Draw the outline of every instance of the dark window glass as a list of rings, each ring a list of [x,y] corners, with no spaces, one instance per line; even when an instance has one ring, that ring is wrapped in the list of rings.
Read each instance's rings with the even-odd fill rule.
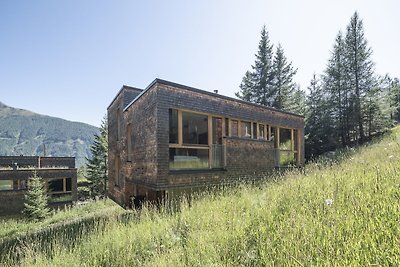
[[[72,191],[72,179],[71,178],[67,178],[66,181],[66,191]]]
[[[255,139],[257,139],[257,123],[253,123],[253,134],[252,138]]]
[[[169,166],[171,170],[190,169],[207,169],[209,162],[209,149],[199,149],[177,148],[170,148],[169,150],[170,154],[169,159]]]
[[[55,180],[50,180],[48,183],[50,193],[51,192],[62,192],[64,191],[63,184],[63,179],[53,179]]]
[[[182,116],[183,138],[183,143],[188,144],[201,144],[208,145],[208,116],[204,115],[186,112],[182,112]]]
[[[259,139],[264,139],[265,135],[265,132],[264,125],[260,124],[259,127]]]
[[[297,151],[298,151],[298,130],[294,130],[294,150]]]
[[[236,120],[232,120],[231,123],[231,136],[236,136],[237,138],[238,134],[238,121]]]
[[[247,138],[251,138],[251,122],[242,121],[241,124],[241,137]]]
[[[169,109],[169,143],[172,143],[177,144],[178,142],[178,111],[174,109]]]

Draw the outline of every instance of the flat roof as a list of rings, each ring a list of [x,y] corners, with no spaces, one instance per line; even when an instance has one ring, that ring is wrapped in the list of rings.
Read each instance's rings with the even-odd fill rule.
[[[144,90],[125,107],[124,107],[123,111],[125,111],[135,102],[143,95],[148,91],[156,84],[161,84],[187,90],[194,92],[208,95],[226,100],[234,101],[240,103],[270,110],[276,112],[292,115],[297,117],[304,118],[304,116],[290,112],[281,110],[274,108],[242,100],[226,96],[216,93],[211,92],[180,84],[156,78],[156,79],[151,82]],[[117,95],[118,96],[119,92]]]

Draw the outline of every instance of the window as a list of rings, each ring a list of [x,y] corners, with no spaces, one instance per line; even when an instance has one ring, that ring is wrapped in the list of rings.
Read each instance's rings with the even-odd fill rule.
[[[231,120],[231,136],[233,136],[237,137],[238,135],[238,121],[236,120]]]
[[[225,136],[230,136],[229,129],[229,118],[225,118]]]
[[[64,192],[64,179],[53,179],[48,181],[48,188],[49,192]]]
[[[127,161],[130,162],[132,161],[132,130],[132,125],[130,124],[128,124],[127,129],[127,136],[126,134],[127,142]]]
[[[254,122],[253,125],[252,137],[253,139],[257,139],[258,132],[257,131],[257,123]]]
[[[72,191],[72,179],[70,178],[66,178],[66,190],[67,192]]]
[[[177,144],[178,142],[178,111],[174,109],[169,109],[169,143]]]
[[[184,144],[195,144],[208,145],[208,116],[206,115],[192,113],[186,112],[182,112],[182,127],[183,127],[182,131],[183,141]]]
[[[190,169],[207,169],[209,166],[209,149],[183,148],[170,148],[169,166],[171,170]]]
[[[251,122],[242,121],[241,124],[241,137],[247,138],[251,138],[252,134],[251,136],[251,129],[252,125]]]
[[[295,165],[297,162],[297,158],[298,148],[297,139],[298,131],[294,129],[281,128],[277,128],[277,139],[279,155],[279,164],[280,166],[284,166]]]
[[[222,135],[223,131],[223,122],[227,122],[220,117],[213,117],[209,115],[170,109],[169,112],[169,130],[170,128],[169,138],[170,142],[169,147],[169,170],[176,170],[203,169],[216,168],[221,168],[223,161]],[[227,126],[229,127],[229,120]]]
[[[0,180],[0,191],[9,190],[13,190],[13,180]]]
[[[270,139],[268,140],[272,141],[276,141],[275,140],[276,127],[271,127],[270,134]]]
[[[265,133],[265,129],[263,124],[259,124],[259,131],[258,138],[260,139],[264,139]]]
[[[292,150],[292,144],[291,129],[280,128],[279,131],[279,148],[282,150]]]

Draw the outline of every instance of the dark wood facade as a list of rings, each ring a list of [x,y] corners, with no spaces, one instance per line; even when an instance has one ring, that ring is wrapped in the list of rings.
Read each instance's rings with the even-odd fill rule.
[[[175,194],[183,189],[229,183],[239,180],[254,179],[262,179],[273,169],[282,165],[299,166],[304,165],[304,118],[298,115],[254,104],[163,80],[156,79],[144,90],[123,86],[108,108],[109,152],[109,196],[123,206],[130,205],[132,198],[154,200]]]

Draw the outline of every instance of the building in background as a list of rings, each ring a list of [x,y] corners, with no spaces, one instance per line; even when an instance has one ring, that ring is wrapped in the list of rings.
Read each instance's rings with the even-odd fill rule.
[[[188,190],[243,180],[265,179],[273,169],[290,166],[300,166],[304,164],[304,117],[290,113],[201,90],[163,80],[156,79],[144,90],[127,86],[123,86],[108,108],[108,136],[109,196],[122,206],[129,206],[132,200],[159,200],[174,197]]]
[[[42,177],[45,182],[49,197],[50,206],[56,206],[71,203],[77,199],[77,170],[75,167],[75,157],[50,157],[28,156],[0,156],[0,215],[15,214],[21,212],[24,207],[24,195],[27,189],[27,180],[36,172],[37,176]]]

